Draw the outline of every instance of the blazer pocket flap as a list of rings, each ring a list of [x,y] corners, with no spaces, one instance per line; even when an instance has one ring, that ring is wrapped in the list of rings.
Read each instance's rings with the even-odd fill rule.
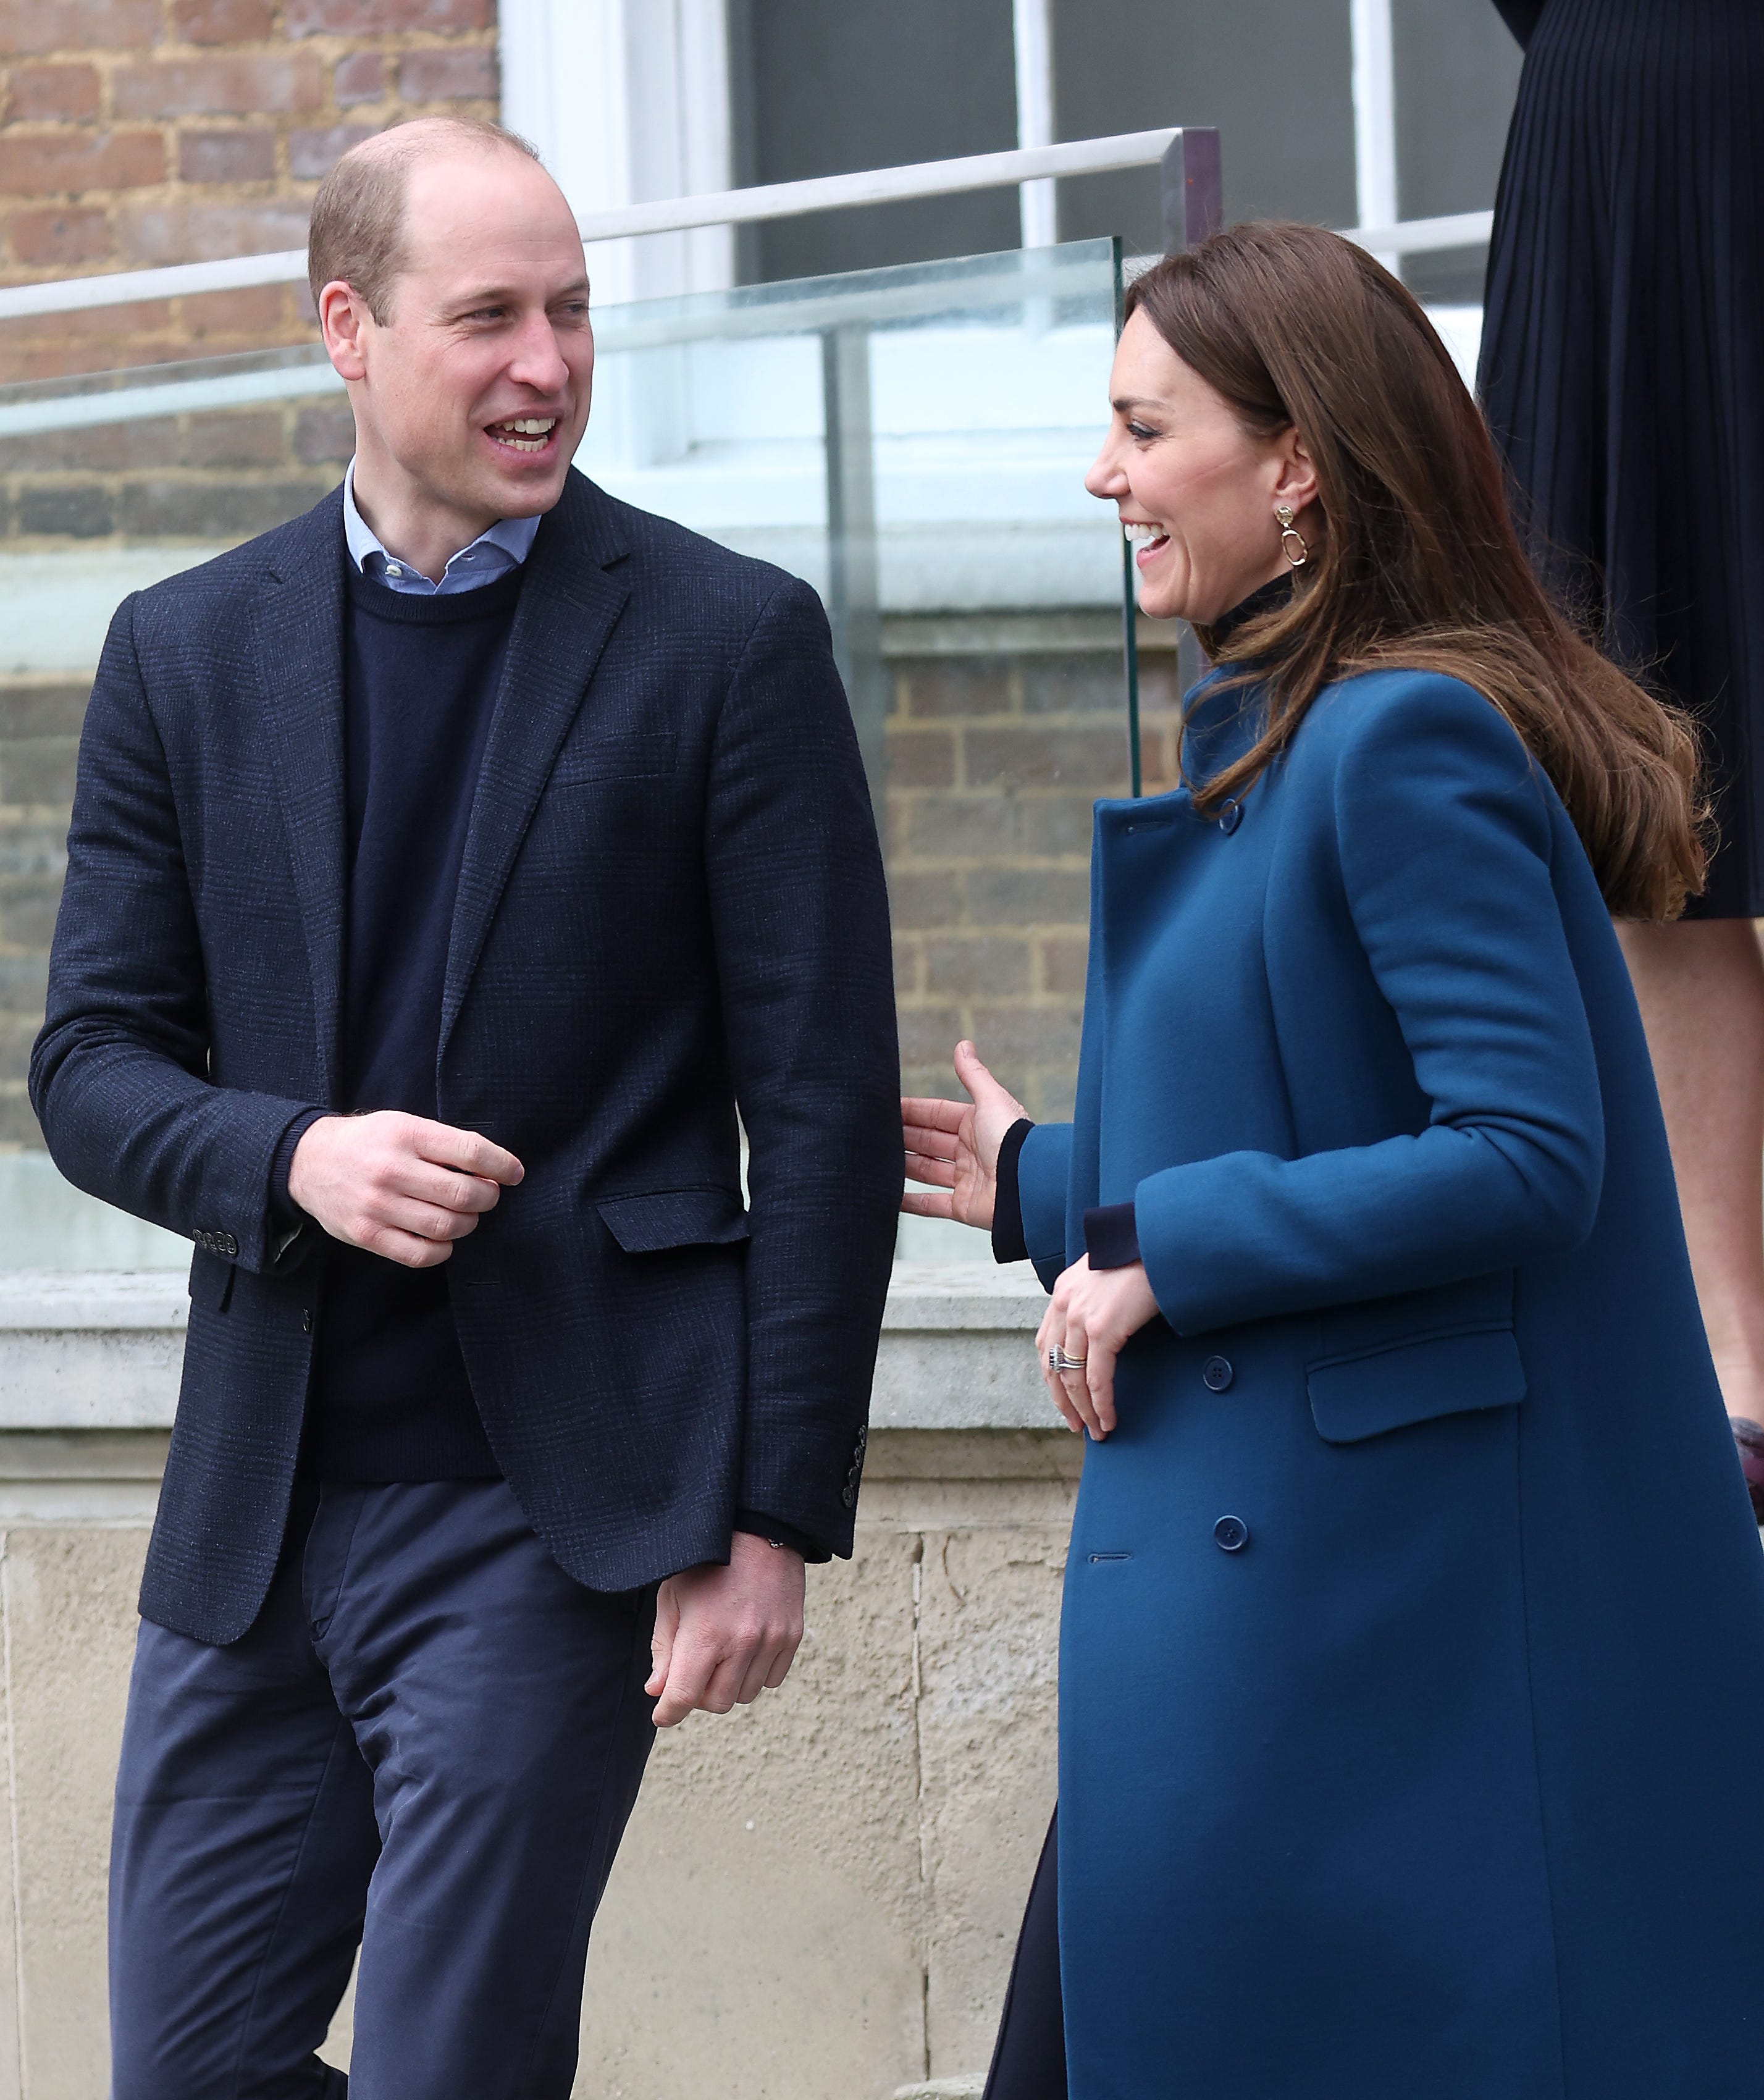
[[[192,1302],[210,1311],[225,1311],[235,1277],[236,1264],[230,1260],[198,1247],[193,1253],[188,1287]]]
[[[559,754],[550,778],[553,786],[566,788],[580,783],[669,774],[676,769],[677,736],[673,727],[609,732],[597,737],[591,734],[579,736]]]
[[[604,1224],[624,1251],[635,1255],[690,1246],[736,1244],[749,1238],[748,1220],[735,1191],[717,1188],[699,1188],[655,1192],[598,1200],[595,1205]]]
[[[1524,1398],[1528,1388],[1523,1362],[1510,1326],[1430,1336],[1365,1354],[1321,1361],[1308,1367],[1308,1396],[1316,1430],[1326,1441],[1350,1443],[1452,1414],[1515,1405]]]

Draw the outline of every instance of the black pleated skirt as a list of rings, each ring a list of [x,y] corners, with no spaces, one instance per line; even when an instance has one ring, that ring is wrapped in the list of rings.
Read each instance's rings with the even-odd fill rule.
[[[1764,0],[1546,0],[1529,43],[1498,192],[1479,386],[1490,422],[1512,468],[1522,531],[1541,567],[1619,660],[1694,712],[1703,726],[1722,840],[1695,916],[1764,915]]]

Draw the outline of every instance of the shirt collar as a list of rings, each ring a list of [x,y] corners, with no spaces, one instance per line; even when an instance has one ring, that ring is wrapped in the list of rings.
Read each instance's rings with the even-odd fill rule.
[[[344,531],[348,554],[359,571],[390,580],[386,573],[390,568],[400,571],[395,580],[405,588],[438,593],[487,581],[524,562],[532,547],[540,520],[539,516],[499,520],[449,559],[439,585],[391,556],[359,512],[353,492],[354,458],[351,459],[343,483]],[[465,558],[479,549],[496,549],[501,558],[493,563]],[[456,564],[464,571],[456,576]]]

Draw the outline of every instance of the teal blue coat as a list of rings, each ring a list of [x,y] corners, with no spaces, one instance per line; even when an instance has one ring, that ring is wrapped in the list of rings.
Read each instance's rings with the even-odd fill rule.
[[[1045,1282],[1083,1252],[1085,1208],[1130,1200],[1161,1314],[1120,1360],[1118,1432],[1087,1450],[1066,1582],[1061,1652],[1059,1913],[1072,2100],[1755,2100],[1764,2089],[1764,1567],[1697,1311],[1647,1051],[1621,956],[1585,857],[1556,796],[1500,715],[1469,687],[1436,675],[1392,672],[1345,680],[1318,699],[1289,751],[1222,823],[1197,818],[1187,792],[1097,808],[1090,962],[1075,1122],[1033,1131],[1019,1162],[1025,1238]],[[1187,757],[1193,779],[1240,747],[1253,704],[1199,688]]]

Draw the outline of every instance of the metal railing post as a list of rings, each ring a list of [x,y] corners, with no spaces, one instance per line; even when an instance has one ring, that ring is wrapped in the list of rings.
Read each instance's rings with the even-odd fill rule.
[[[1164,253],[1169,255],[1196,245],[1224,227],[1224,207],[1219,135],[1216,129],[1183,129],[1166,148],[1161,164]],[[1178,685],[1184,693],[1205,673],[1206,662],[1190,625],[1181,623],[1177,650]],[[1128,650],[1136,664],[1134,689],[1136,699],[1136,648],[1131,635]]]
[[[884,822],[886,782],[885,729],[889,693],[882,650],[873,461],[869,329],[861,324],[834,327],[822,333],[828,571],[827,608],[836,662],[846,687],[880,832]]]
[[[1165,151],[1160,164],[1164,254],[1172,254],[1197,245],[1223,226],[1224,214],[1219,135],[1215,128],[1184,128],[1178,132]]]

